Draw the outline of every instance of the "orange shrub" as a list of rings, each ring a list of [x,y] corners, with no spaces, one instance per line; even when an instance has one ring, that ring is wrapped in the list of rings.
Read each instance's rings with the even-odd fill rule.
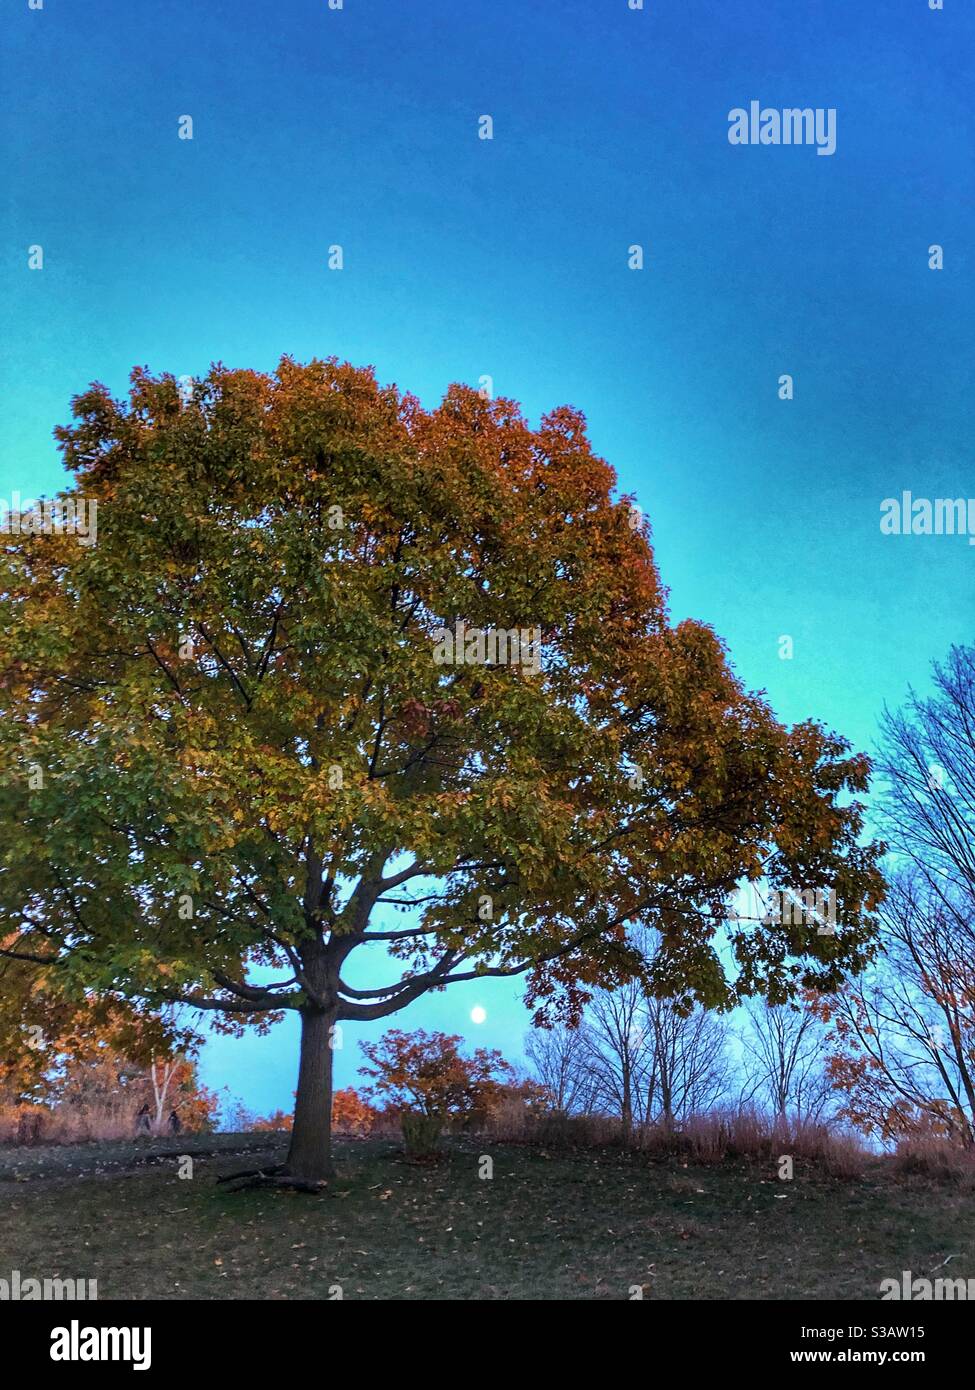
[[[353,1086],[334,1092],[332,1108],[332,1124],[335,1131],[341,1133],[363,1135],[371,1132],[378,1117],[377,1111],[362,1098]]]

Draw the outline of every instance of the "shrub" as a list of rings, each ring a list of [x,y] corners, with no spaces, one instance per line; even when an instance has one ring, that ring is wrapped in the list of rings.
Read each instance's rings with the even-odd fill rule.
[[[378,1042],[359,1044],[370,1066],[360,1068],[360,1073],[376,1080],[364,1093],[367,1097],[404,1109],[438,1116],[442,1127],[448,1118],[466,1120],[488,1112],[497,1102],[513,1070],[498,1051],[477,1048],[469,1058],[459,1052],[461,1036],[420,1030],[410,1034],[394,1029],[386,1032]]]
[[[534,1127],[533,1138],[538,1142],[550,1148],[591,1148],[603,1146],[617,1146],[623,1143],[622,1128],[620,1119],[603,1115],[570,1114],[554,1110],[540,1114]]]
[[[440,1137],[443,1127],[443,1116],[423,1112],[404,1110],[400,1118],[405,1148],[408,1155],[415,1158],[423,1158],[430,1157],[438,1151]]]

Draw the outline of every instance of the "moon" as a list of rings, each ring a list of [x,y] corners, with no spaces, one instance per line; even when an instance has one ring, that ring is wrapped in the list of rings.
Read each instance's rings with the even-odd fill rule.
[[[470,1018],[473,1023],[478,1024],[482,1024],[486,1021],[487,1013],[484,1007],[480,1005],[475,1005],[470,1012]]]

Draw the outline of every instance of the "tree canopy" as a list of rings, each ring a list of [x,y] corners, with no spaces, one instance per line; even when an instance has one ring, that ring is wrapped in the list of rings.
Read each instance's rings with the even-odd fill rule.
[[[124,402],[96,384],[73,401],[74,423],[56,430],[74,495],[98,504],[97,544],[81,545],[70,533],[5,536],[0,577],[1,928],[7,956],[56,968],[68,988],[115,992],[154,1007],[177,1001],[246,1021],[297,1008],[307,1026],[385,1017],[432,989],[485,974],[526,976],[528,999],[542,1020],[575,1016],[587,991],[648,970],[625,930],[639,919],[662,933],[651,985],[656,992],[722,1008],[755,991],[781,1000],[804,988],[834,989],[869,956],[874,907],[882,892],[877,846],[860,844],[868,760],[815,722],[783,727],[763,697],[743,689],[716,634],[700,622],[671,623],[646,524],[589,443],[582,414],[562,406],[531,428],[513,402],[454,385],[434,410],[348,363],[283,359],[273,374],[215,367],[186,393],[173,377],[136,369]],[[730,956],[716,949],[737,886],[762,879],[779,889],[834,891],[840,909],[833,933],[804,921],[730,921]],[[391,974],[353,985],[348,957],[369,942],[385,946]],[[527,662],[486,642],[483,633],[537,633],[542,661]],[[303,1049],[295,1133],[306,1093],[329,1078]],[[444,660],[444,635],[475,634]],[[390,928],[388,907],[404,909],[404,926]]]

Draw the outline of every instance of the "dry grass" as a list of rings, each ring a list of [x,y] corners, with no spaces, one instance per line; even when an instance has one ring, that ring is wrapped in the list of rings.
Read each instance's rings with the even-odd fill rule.
[[[752,1109],[718,1110],[689,1117],[679,1124],[634,1125],[626,1137],[620,1119],[601,1115],[571,1115],[560,1112],[535,1112],[513,1100],[490,1118],[485,1134],[507,1143],[528,1143],[556,1150],[630,1148],[656,1160],[679,1158],[707,1167],[735,1159],[767,1164],[786,1156],[819,1166],[828,1175],[841,1180],[860,1176],[872,1156],[854,1134],[820,1124],[782,1122]]]
[[[634,1125],[626,1138],[619,1118],[602,1115],[573,1115],[552,1111],[540,1111],[516,1097],[506,1098],[480,1131],[485,1138],[507,1144],[525,1144],[557,1152],[631,1149],[658,1163],[677,1160],[706,1168],[738,1160],[767,1166],[787,1157],[813,1167],[832,1179],[853,1181],[861,1176],[874,1157],[854,1134],[820,1124],[784,1122],[749,1108],[718,1110],[689,1117],[679,1124]],[[89,1102],[82,1106],[0,1106],[0,1144],[28,1146],[124,1141],[134,1139],[131,1107],[102,1102]],[[958,1185],[964,1191],[975,1191],[975,1152],[928,1137],[902,1141],[889,1163],[894,1179],[925,1179]],[[402,1140],[399,1116],[384,1114],[374,1118],[373,1137]]]
[[[899,1178],[916,1178],[956,1184],[966,1191],[975,1190],[975,1151],[932,1138],[903,1140],[898,1146],[891,1161],[892,1172]]]
[[[54,1108],[38,1105],[0,1106],[0,1144],[68,1144],[131,1139],[135,1134],[131,1100],[127,1098],[123,1104],[109,1101],[90,1101],[77,1105],[60,1105]]]
[[[871,1156],[855,1135],[820,1124],[776,1119],[752,1110],[739,1110],[691,1116],[677,1131],[662,1126],[645,1129],[641,1135],[642,1147],[649,1153],[659,1152],[663,1156],[683,1151],[696,1162],[705,1165],[723,1162],[728,1159],[742,1159],[763,1163],[788,1157],[820,1166],[831,1177],[852,1179],[861,1175]]]

